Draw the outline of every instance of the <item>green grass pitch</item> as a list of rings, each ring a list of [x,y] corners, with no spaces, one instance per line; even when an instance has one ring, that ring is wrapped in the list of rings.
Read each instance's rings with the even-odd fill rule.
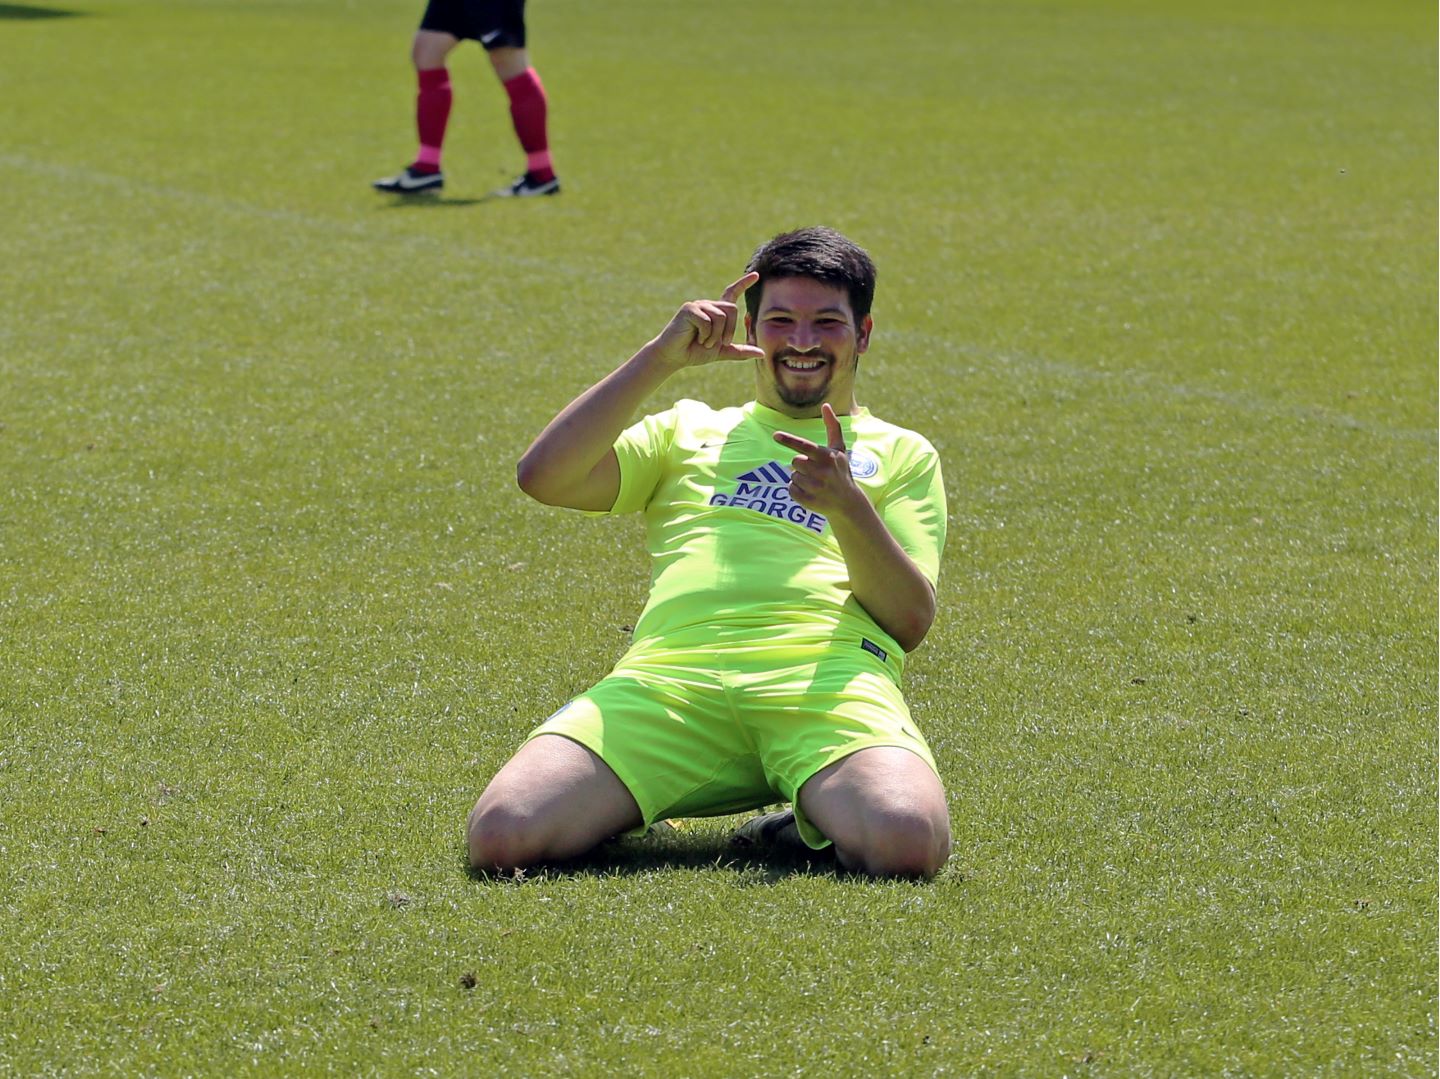
[[[1023,0],[1016,2],[533,0],[531,52],[548,88],[561,197],[508,204],[481,198],[521,168],[500,89],[474,45],[457,55],[445,198],[401,205],[367,187],[413,153],[408,45],[421,0],[30,0],[0,7],[0,1075],[138,1075],[1153,1076],[1428,1076],[1436,1074],[1436,14],[1420,0]],[[957,851],[933,884],[857,881],[812,864],[732,854],[723,821],[696,822],[673,839],[622,843],[568,871],[488,883],[464,872],[461,819],[529,728],[615,660],[646,585],[638,520],[597,521],[527,503],[512,483],[515,458],[553,411],[658,330],[682,300],[717,293],[768,235],[819,221],[853,234],[880,265],[875,334],[859,390],[876,414],[929,434],[943,457],[952,514],[938,624],[908,669],[907,692],[949,788]],[[663,393],[738,404],[750,377],[733,367],[678,377]]]

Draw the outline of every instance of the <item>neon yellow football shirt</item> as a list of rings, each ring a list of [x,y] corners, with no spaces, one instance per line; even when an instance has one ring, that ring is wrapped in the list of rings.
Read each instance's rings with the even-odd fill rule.
[[[634,630],[632,651],[712,641],[718,646],[749,641],[817,645],[842,634],[868,638],[900,662],[903,652],[851,594],[845,560],[825,518],[794,502],[788,491],[793,452],[773,441],[772,433],[783,430],[823,445],[826,439],[823,419],[794,419],[758,403],[716,410],[701,402],[684,399],[665,412],[648,416],[623,432],[615,444],[621,475],[620,490],[610,514],[644,511],[652,570],[651,594]],[[839,416],[855,481],[869,498],[893,537],[933,585],[937,582],[946,529],[946,504],[938,455],[923,436],[878,419],[862,408],[854,415]]]

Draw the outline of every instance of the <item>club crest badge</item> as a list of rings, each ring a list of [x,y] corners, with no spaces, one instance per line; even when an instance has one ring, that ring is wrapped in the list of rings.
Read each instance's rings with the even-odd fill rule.
[[[848,452],[851,475],[857,479],[864,479],[872,477],[878,472],[879,465],[877,459],[868,452],[862,449],[853,449]]]

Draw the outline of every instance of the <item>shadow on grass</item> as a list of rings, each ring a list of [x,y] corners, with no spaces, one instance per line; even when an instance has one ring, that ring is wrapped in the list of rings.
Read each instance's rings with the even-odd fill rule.
[[[388,202],[379,208],[383,210],[404,209],[429,209],[463,207],[497,201],[497,196],[487,195],[476,197],[453,198],[434,195],[410,195],[406,196],[392,196]]]
[[[0,20],[33,20],[75,17],[90,14],[89,12],[77,11],[26,4],[0,3]]]
[[[669,838],[620,839],[607,842],[581,858],[539,867],[515,876],[486,873],[465,866],[469,877],[478,883],[512,886],[518,883],[562,877],[616,877],[644,875],[666,870],[713,870],[736,875],[741,885],[773,885],[797,876],[864,877],[840,868],[830,850],[807,852],[781,848],[758,849],[733,846],[726,840],[684,836]]]

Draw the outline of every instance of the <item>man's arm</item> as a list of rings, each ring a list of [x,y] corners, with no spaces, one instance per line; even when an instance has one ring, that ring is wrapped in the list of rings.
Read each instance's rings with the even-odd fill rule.
[[[752,359],[764,354],[758,347],[733,343],[738,317],[735,299],[759,277],[750,272],[727,287],[719,301],[697,300],[684,304],[661,333],[621,366],[572,401],[544,429],[521,458],[516,469],[519,486],[533,498],[547,504],[585,510],[610,510],[619,494],[621,478],[614,443],[642,403],[674,372],[684,367],[722,360]]]
[[[937,614],[934,587],[895,539],[867,497],[853,481],[845,451],[844,435],[829,403],[821,406],[827,433],[826,447],[784,432],[774,434],[776,441],[800,454],[793,460],[790,492],[797,502],[826,516],[847,564],[852,593],[870,616],[908,652],[919,646]]]

